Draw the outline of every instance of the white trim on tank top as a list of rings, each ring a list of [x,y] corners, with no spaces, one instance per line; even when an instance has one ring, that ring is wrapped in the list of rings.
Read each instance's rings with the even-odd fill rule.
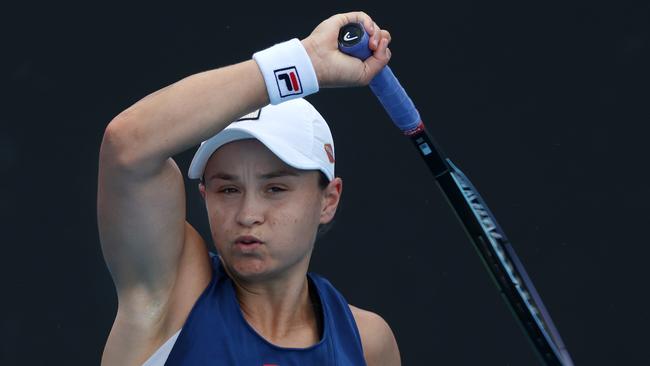
[[[181,328],[173,335],[161,346],[144,362],[142,366],[164,366],[165,363],[182,329]]]

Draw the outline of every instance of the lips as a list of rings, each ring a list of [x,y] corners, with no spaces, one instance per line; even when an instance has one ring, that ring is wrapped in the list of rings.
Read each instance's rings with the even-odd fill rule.
[[[246,235],[247,236],[242,236],[238,237],[235,241],[236,244],[249,245],[260,244],[264,243],[261,240],[254,236]]]

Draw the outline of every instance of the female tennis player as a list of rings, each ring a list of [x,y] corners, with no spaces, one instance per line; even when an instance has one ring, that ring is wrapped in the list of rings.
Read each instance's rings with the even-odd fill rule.
[[[333,220],[342,191],[342,180],[334,175],[334,146],[328,124],[303,97],[324,87],[365,85],[388,63],[390,35],[360,11],[333,16],[321,23],[305,40],[292,39],[255,53],[252,60],[190,76],[147,96],[115,117],[106,128],[100,151],[98,198],[98,223],[102,249],[118,294],[118,311],[102,356],[102,365],[245,365],[249,366],[330,365],[400,365],[400,357],[396,341],[388,324],[378,315],[349,305],[341,294],[323,277],[307,271],[319,227]],[[199,179],[198,187],[206,207],[216,254],[209,252],[201,235],[185,220],[185,190],[181,172],[171,157],[201,143],[189,168],[189,178]],[[372,57],[363,62],[338,51],[339,28],[351,22],[362,23],[371,38]],[[344,34],[348,41],[358,35]]]

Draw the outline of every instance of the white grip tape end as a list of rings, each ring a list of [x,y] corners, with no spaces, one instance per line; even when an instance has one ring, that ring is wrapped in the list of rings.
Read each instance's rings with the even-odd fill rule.
[[[271,104],[275,105],[285,101],[306,96],[315,93],[319,90],[318,82],[314,68],[308,55],[301,42],[296,38],[280,43],[261,51],[256,52],[253,57],[261,71],[263,75]]]

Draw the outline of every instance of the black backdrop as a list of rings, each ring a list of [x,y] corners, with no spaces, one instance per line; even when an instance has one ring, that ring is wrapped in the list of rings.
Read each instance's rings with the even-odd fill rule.
[[[96,221],[97,158],[103,130],[112,117],[145,95],[190,74],[250,58],[255,51],[292,37],[304,38],[322,20],[336,12],[363,9],[393,34],[391,66],[415,101],[430,131],[481,191],[524,262],[578,365],[650,365],[647,351],[649,316],[647,235],[650,177],[647,170],[649,3],[547,2],[491,2],[469,0],[437,3],[265,3],[145,5],[94,4],[90,5],[27,4],[2,11],[2,104],[0,138],[0,220],[2,227],[0,365],[97,365],[116,310],[116,296],[99,248]],[[308,98],[330,122],[336,143],[337,174],[344,179],[344,198],[333,229],[318,243],[311,269],[328,277],[354,305],[380,313],[393,326],[405,365],[536,365],[535,356],[425,167],[410,144],[390,122],[367,88],[324,90]],[[210,230],[195,183],[186,180],[189,219],[207,239]],[[185,172],[195,148],[174,158]]]

